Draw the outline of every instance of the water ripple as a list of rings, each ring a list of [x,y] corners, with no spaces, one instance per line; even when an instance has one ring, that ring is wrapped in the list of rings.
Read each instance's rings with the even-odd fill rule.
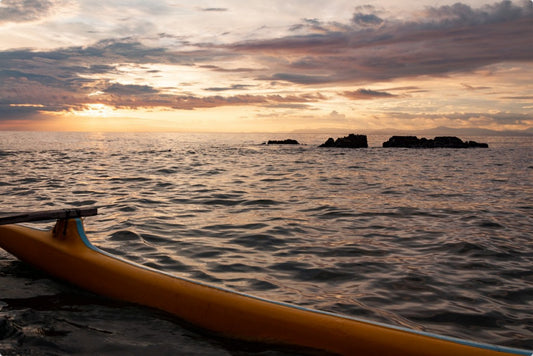
[[[0,198],[2,211],[99,205],[101,214],[86,221],[89,238],[101,249],[157,269],[263,297],[468,339],[526,348],[532,345],[533,246],[531,242],[533,197],[533,181],[526,174],[531,171],[531,141],[519,138],[472,138],[492,145],[488,151],[382,149],[376,145],[366,150],[317,149],[324,137],[302,134],[297,141],[307,143],[296,147],[271,147],[260,144],[273,137],[258,135],[113,134],[74,134],[0,133]],[[135,344],[140,336],[119,338],[126,325],[146,329],[143,320],[153,318],[149,312],[115,315],[115,311],[93,300],[88,308],[76,304],[61,294],[35,287],[43,275],[5,267],[0,270],[0,281],[20,297],[21,310],[9,309],[5,303],[17,303],[6,294],[0,297],[0,341],[16,350],[21,339],[58,345],[74,336],[91,341],[88,345],[102,345],[101,330],[111,330],[108,338],[123,345]],[[187,339],[188,331],[178,331],[174,323],[157,336],[146,339],[154,345],[166,340]],[[26,298],[32,298],[61,316],[67,323],[37,314],[35,304]],[[200,336],[194,336],[192,350],[205,350]],[[47,280],[48,288],[64,290],[70,288]],[[219,345],[206,353],[224,354],[225,348]],[[151,325],[155,331],[162,321],[158,315]],[[11,258],[6,254],[0,254],[0,263]],[[77,350],[68,342],[62,350]],[[69,313],[68,308],[81,310],[82,314]],[[51,345],[50,353],[63,353],[58,350]],[[33,335],[27,330],[45,330]],[[52,294],[46,300],[37,297]]]

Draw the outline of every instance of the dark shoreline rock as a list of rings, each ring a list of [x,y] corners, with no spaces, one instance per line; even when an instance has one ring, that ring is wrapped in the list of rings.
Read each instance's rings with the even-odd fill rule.
[[[488,148],[488,143],[478,143],[474,141],[467,141],[465,142],[458,138],[453,136],[439,136],[432,139],[421,138],[419,139],[415,136],[392,136],[388,141],[383,143],[382,147],[420,148]]]
[[[299,145],[299,143],[297,140],[291,139],[287,139],[283,140],[270,140],[266,143],[269,145],[274,144],[293,145]]]
[[[329,138],[325,143],[318,147],[327,147],[350,148],[367,148],[368,146],[367,139],[367,135],[361,135],[349,134],[348,136],[341,138],[337,138],[335,141],[333,138]]]

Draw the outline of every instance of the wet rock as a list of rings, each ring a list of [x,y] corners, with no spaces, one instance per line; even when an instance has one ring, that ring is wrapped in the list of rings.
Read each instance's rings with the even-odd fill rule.
[[[299,145],[299,143],[297,140],[291,139],[287,139],[283,140],[270,140],[266,143],[269,145],[274,144],[295,145]]]
[[[329,138],[325,143],[318,147],[328,147],[351,148],[367,148],[368,146],[367,139],[367,135],[359,135],[351,134],[345,137],[339,138],[335,140],[333,138]]]
[[[465,142],[458,138],[453,136],[440,136],[433,139],[420,138],[420,139],[415,136],[392,136],[388,141],[383,143],[383,147],[391,147],[414,148],[488,148],[488,144],[484,143],[478,143],[474,141],[469,141]]]

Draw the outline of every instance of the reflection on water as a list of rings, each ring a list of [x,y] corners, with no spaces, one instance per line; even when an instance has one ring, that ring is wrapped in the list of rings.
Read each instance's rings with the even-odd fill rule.
[[[100,214],[85,221],[89,237],[98,247],[147,266],[271,299],[464,338],[526,348],[532,345],[533,246],[531,242],[533,195],[532,138],[489,137],[466,139],[489,143],[490,149],[438,150],[383,149],[378,146],[389,137],[368,137],[371,148],[355,150],[316,148],[326,137],[319,135],[293,135],[303,146],[268,146],[261,143],[277,135],[98,134],[0,133],[0,210],[25,210],[94,205],[100,206]],[[36,339],[71,348],[76,337],[109,350],[111,342],[98,343],[90,338],[108,329],[119,348],[140,337],[135,333],[116,335],[121,326],[136,324],[144,327],[143,321],[132,316],[131,305],[119,308],[92,300],[90,309],[78,298],[56,297],[67,306],[50,304],[49,310],[67,314],[48,325],[35,303],[17,309],[12,298],[34,298],[49,306],[47,287],[73,294],[67,287],[45,279],[44,286],[29,291],[19,282],[22,277],[34,284],[46,277],[31,272],[21,277],[21,265],[12,266],[12,258],[3,253],[1,274],[15,283],[14,296],[0,298],[0,350],[33,327],[49,330]],[[159,336],[147,336],[153,343],[174,338],[178,341],[167,345],[169,353],[180,343],[191,344],[191,353],[227,352],[228,344],[204,347],[209,341],[180,328],[159,316],[143,310],[151,330],[160,330]],[[63,309],[81,310],[91,323],[73,316]],[[53,329],[62,327],[69,330],[52,337]],[[99,351],[95,346],[79,352]],[[89,317],[92,306],[98,311]],[[90,325],[91,329],[72,325]]]

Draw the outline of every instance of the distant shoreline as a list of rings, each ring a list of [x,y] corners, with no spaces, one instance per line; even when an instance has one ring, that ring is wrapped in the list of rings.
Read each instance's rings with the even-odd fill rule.
[[[372,135],[390,135],[403,136],[407,135],[422,136],[426,135],[441,136],[533,136],[533,127],[523,130],[508,130],[502,131],[479,128],[460,128],[436,127],[436,128],[416,130],[402,130],[390,128],[375,130],[353,129],[325,129],[295,130],[289,133],[298,134],[343,134],[349,132],[357,132],[361,134]]]

